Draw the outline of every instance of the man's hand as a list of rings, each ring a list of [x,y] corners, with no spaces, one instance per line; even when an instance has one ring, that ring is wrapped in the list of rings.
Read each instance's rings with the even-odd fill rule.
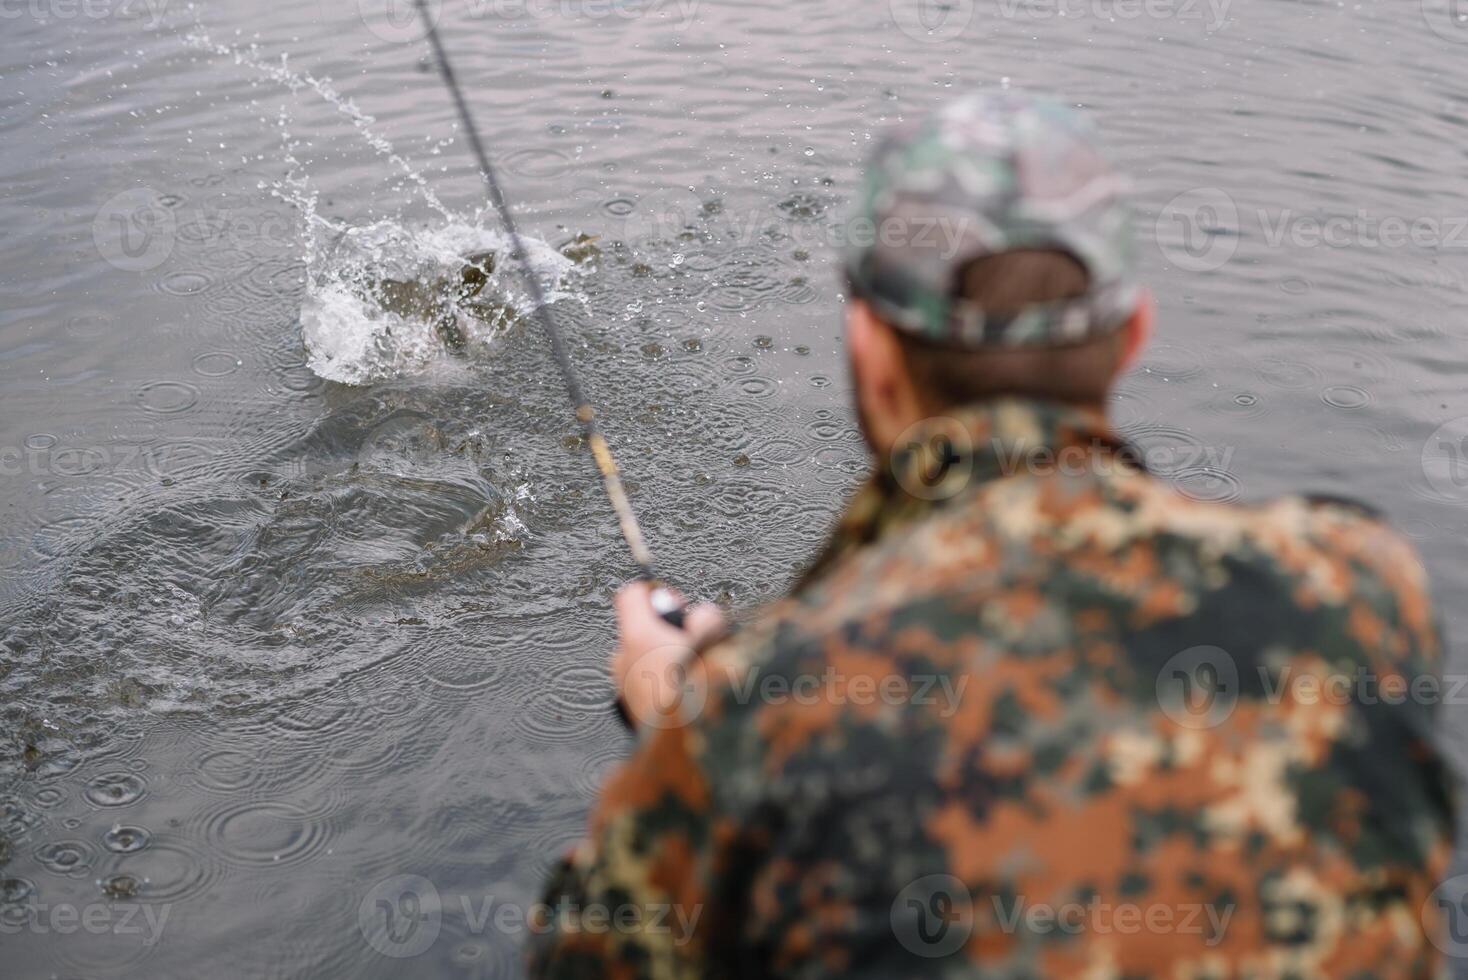
[[[666,623],[651,604],[652,583],[633,581],[622,587],[616,596],[615,605],[619,628],[619,644],[613,655],[611,668],[614,683],[629,717],[636,727],[667,727],[680,719],[679,709],[693,665],[692,649],[725,630],[725,620],[720,610],[712,604],[699,604],[688,610],[684,628],[680,630]]]

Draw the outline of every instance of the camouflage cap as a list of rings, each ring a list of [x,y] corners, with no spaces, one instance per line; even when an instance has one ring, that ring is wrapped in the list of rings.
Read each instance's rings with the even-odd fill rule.
[[[964,347],[1068,344],[1120,328],[1138,303],[1131,212],[1124,199],[1126,183],[1102,158],[1094,128],[1080,112],[1062,104],[1008,89],[964,97],[886,135],[871,157],[856,211],[849,222],[845,268],[854,292],[872,304],[878,315],[898,328],[942,344]],[[1002,316],[991,315],[955,294],[959,271],[973,259],[1017,249],[1059,249],[1075,257],[1089,273],[1090,289],[1080,298],[1036,305]]]

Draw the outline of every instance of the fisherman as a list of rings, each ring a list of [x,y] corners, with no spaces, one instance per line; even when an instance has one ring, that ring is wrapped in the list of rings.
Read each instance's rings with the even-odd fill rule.
[[[1440,644],[1417,555],[1369,509],[1340,499],[1293,497],[1251,506],[1194,500],[1155,476],[1107,424],[1104,408],[1116,379],[1137,357],[1153,325],[1153,300],[1137,283],[1131,214],[1082,114],[1056,103],[1006,90],[964,98],[900,129],[877,146],[849,233],[845,330],[859,420],[875,464],[827,548],[791,592],[731,633],[711,606],[693,608],[683,632],[658,618],[646,583],[626,586],[615,600],[621,638],[611,668],[637,744],[604,785],[585,839],[559,866],[531,933],[530,972],[539,977],[906,976],[1286,977],[1430,975],[1440,962],[1433,895],[1450,855],[1452,796],[1432,735]]]

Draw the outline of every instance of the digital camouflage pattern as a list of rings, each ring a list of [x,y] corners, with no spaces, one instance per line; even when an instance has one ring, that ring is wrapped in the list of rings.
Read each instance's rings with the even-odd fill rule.
[[[970,347],[1070,343],[1119,328],[1136,308],[1139,295],[1131,211],[1124,201],[1125,183],[1102,156],[1096,132],[1083,114],[1062,104],[1003,89],[956,100],[882,138],[868,163],[865,182],[847,229],[846,271],[854,291],[870,302],[884,321],[934,341]],[[1074,255],[1090,273],[1092,289],[1078,300],[1036,305],[1009,316],[995,316],[953,295],[959,270],[971,260],[1012,249],[1059,249]]]
[[[1430,895],[1450,857],[1451,794],[1432,742],[1431,680],[1441,652],[1421,567],[1410,546],[1368,513],[1349,504],[1290,498],[1255,507],[1195,501],[1150,475],[1091,411],[1002,400],[926,424],[856,497],[828,551],[790,596],[764,610],[751,625],[707,647],[681,723],[643,731],[630,758],[607,779],[585,838],[556,873],[529,957],[535,977],[1201,977],[1428,976],[1437,965]]]

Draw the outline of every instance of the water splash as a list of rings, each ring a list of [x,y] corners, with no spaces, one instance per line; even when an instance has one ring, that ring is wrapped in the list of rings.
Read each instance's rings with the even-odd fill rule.
[[[391,142],[374,131],[375,118],[359,109],[354,102],[337,91],[330,80],[289,69],[289,54],[282,53],[277,61],[267,60],[257,43],[241,48],[215,42],[199,24],[183,37],[184,43],[194,49],[232,59],[236,65],[247,68],[293,93],[309,88],[350,121],[361,138],[411,182],[425,202],[447,220],[457,220],[458,216],[442,204],[419,170],[395,150]]]
[[[216,42],[198,24],[183,40],[194,49],[226,58],[293,93],[312,91],[349,121],[357,135],[411,184],[415,192],[441,219],[440,225],[410,228],[399,216],[357,226],[325,217],[318,212],[319,195],[298,155],[302,145],[291,135],[289,111],[283,105],[277,118],[287,173],[283,178],[260,186],[296,210],[305,225],[302,244],[307,286],[300,317],[308,367],[323,379],[356,386],[422,373],[437,361],[485,347],[534,304],[508,261],[508,237],[481,224],[482,213],[466,216],[444,206],[418,168],[373,128],[376,120],[339,92],[328,79],[290,69],[287,54],[270,61],[255,44],[240,48]],[[580,297],[573,284],[579,265],[543,241],[531,237],[525,241],[529,263],[549,303]]]
[[[343,230],[332,249],[309,270],[308,290],[300,318],[311,371],[329,380],[358,385],[419,372],[446,354],[464,352],[487,345],[533,303],[516,281],[517,271],[499,258],[510,254],[506,236],[462,221],[414,232],[391,220]],[[577,295],[569,286],[579,267],[543,241],[526,240],[530,263],[550,303]]]

